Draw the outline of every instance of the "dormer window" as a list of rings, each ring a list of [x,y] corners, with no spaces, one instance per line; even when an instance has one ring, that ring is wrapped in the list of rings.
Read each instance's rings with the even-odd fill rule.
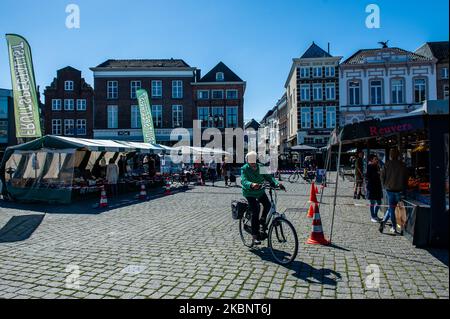
[[[64,90],[67,91],[73,91],[74,89],[74,82],[72,81],[65,81],[64,84]]]
[[[216,75],[216,81],[224,81],[224,73],[222,72],[217,72]]]

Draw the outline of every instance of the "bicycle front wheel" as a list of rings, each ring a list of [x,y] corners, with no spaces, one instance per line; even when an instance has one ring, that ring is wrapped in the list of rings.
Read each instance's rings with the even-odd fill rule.
[[[251,248],[253,245],[253,237],[251,234],[251,222],[249,217],[251,216],[248,210],[240,220],[239,223],[239,231],[241,239],[243,243],[246,247]]]
[[[297,255],[298,251],[298,239],[297,234],[293,225],[289,221],[284,218],[279,217],[274,220],[269,228],[268,241],[269,248],[276,262],[285,265],[289,264],[294,261]]]

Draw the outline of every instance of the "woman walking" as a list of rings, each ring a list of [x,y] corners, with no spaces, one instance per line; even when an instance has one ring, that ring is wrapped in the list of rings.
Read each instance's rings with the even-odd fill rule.
[[[366,192],[367,198],[370,202],[371,221],[375,223],[381,222],[382,219],[378,217],[378,214],[382,200],[383,195],[382,186],[380,175],[379,161],[377,156],[372,153],[369,157],[369,162],[367,167],[366,178],[367,183],[366,188],[367,194]]]

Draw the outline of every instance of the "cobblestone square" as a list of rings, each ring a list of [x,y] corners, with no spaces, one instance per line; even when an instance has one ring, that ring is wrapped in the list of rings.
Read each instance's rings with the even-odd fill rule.
[[[307,205],[309,185],[302,183],[292,184],[284,182],[289,192],[279,192],[278,207],[293,223],[299,236],[300,246],[297,258],[288,268],[274,263],[263,244],[259,250],[249,250],[241,243],[237,222],[231,219],[230,201],[242,197],[239,187],[225,188],[222,181],[216,187],[198,186],[167,196],[154,196],[147,201],[129,200],[134,194],[124,195],[120,202],[110,202],[111,208],[102,211],[92,208],[93,202],[87,201],[68,206],[49,207],[34,205],[0,203],[0,298],[255,298],[449,298],[448,251],[436,249],[416,249],[405,237],[379,233],[376,225],[372,223],[365,208],[354,205],[350,182],[345,182],[340,189],[331,246],[314,246],[305,244],[311,229],[311,221],[304,212]],[[332,195],[334,188],[325,188],[321,210],[322,223],[326,238],[330,237]],[[368,265],[376,265],[380,271],[379,288],[367,287]],[[28,239],[11,241],[26,235],[32,225],[36,228]],[[22,217],[11,226],[11,218]]]

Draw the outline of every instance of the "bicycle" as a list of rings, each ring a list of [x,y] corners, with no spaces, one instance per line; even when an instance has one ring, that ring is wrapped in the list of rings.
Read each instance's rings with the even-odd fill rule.
[[[280,188],[273,187],[268,182],[262,185],[262,189],[269,189],[269,195],[271,206],[270,210],[266,218],[265,229],[269,229],[267,233],[261,233],[261,240],[268,239],[268,247],[272,255],[276,262],[283,265],[287,265],[294,261],[298,252],[298,237],[294,227],[284,214],[277,212],[276,206],[277,200],[277,195],[276,191]],[[253,241],[253,237],[251,233],[251,211],[247,208],[239,222],[240,237],[246,247],[250,248],[254,248]]]
[[[308,169],[300,170],[302,169],[297,169],[289,176],[288,181],[291,183],[296,183],[301,177],[305,182],[309,183],[313,182],[315,178],[315,172],[307,170]]]

